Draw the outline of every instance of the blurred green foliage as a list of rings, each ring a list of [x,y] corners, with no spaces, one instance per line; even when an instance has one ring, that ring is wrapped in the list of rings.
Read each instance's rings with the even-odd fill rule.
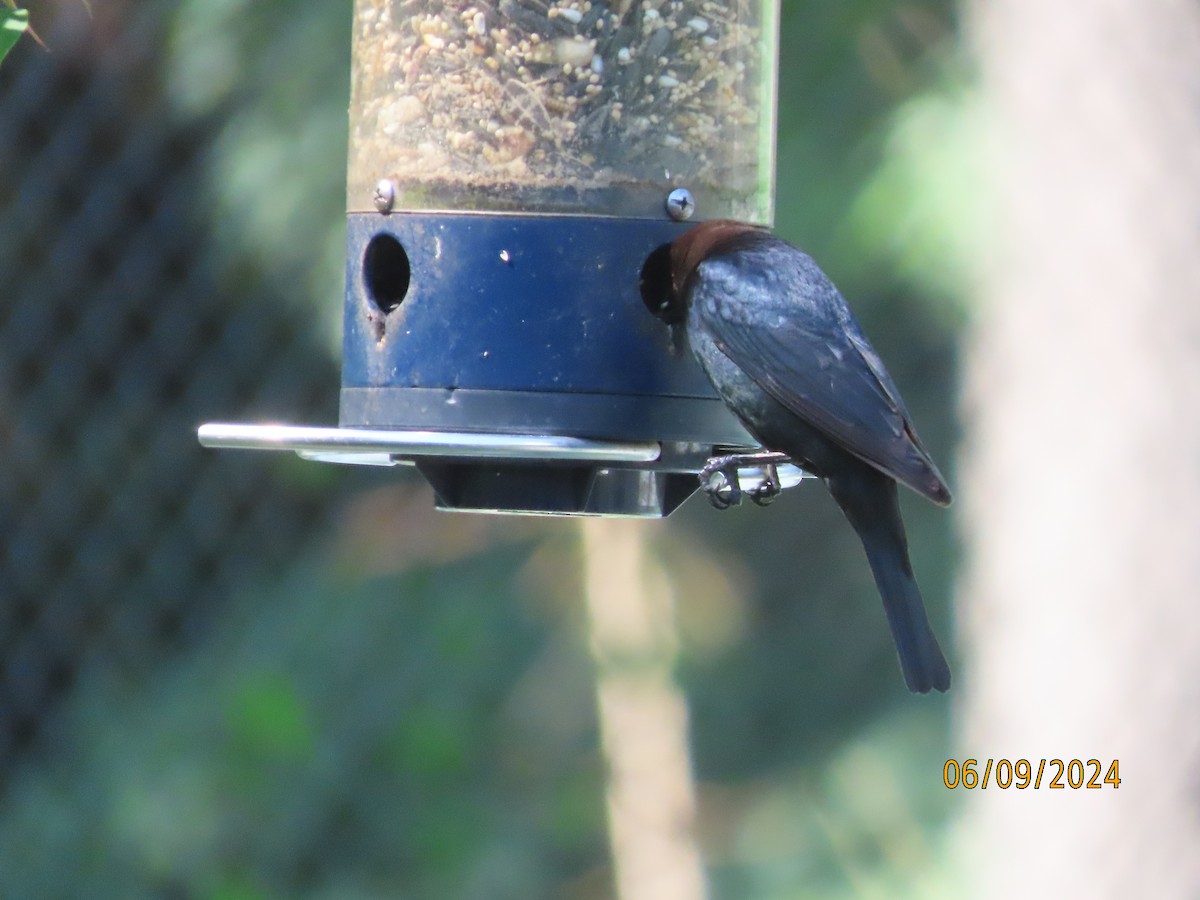
[[[172,896],[322,897],[389,896],[512,898],[546,895],[583,865],[599,866],[605,854],[601,775],[590,712],[565,723],[555,710],[589,705],[587,662],[582,647],[544,662],[558,637],[556,623],[524,607],[520,574],[533,552],[527,541],[479,550],[447,566],[412,564],[401,572],[357,578],[334,574],[337,567],[300,565],[286,584],[247,586],[210,639],[174,663],[153,688],[121,682],[114,672],[93,671],[36,776],[14,784],[0,828],[0,869],[8,896],[77,896],[81,884],[89,897]],[[545,706],[540,691],[522,691],[521,680],[539,660],[560,673]]]
[[[2,60],[15,45],[28,28],[28,12],[15,6],[12,0],[5,0],[8,8],[0,10],[0,60]]]
[[[220,126],[211,148],[215,230],[222,249],[279,278],[298,313],[312,318],[332,357],[340,357],[340,304],[344,262],[344,208],[349,86],[351,2],[300,3],[283,0],[184,0],[171,16],[165,76],[178,115],[185,120],[211,120]]]
[[[296,469],[296,490],[328,492],[327,553],[300,561],[284,583],[243,584],[216,627],[182,657],[167,660],[154,684],[125,679],[112,660],[92,659],[44,757],[30,762],[0,807],[0,890],[7,896],[274,898],[287,897],[601,898],[610,894],[601,763],[576,589],[574,527],[571,522],[495,522],[433,513],[428,495],[396,477],[281,462]],[[663,526],[656,548],[675,577],[684,646],[679,675],[689,695],[703,839],[715,896],[753,900],[811,897],[956,895],[944,852],[953,799],[939,779],[949,745],[950,699],[907,695],[860,546],[820,487],[809,483],[771,506],[717,513],[695,500]],[[925,441],[953,477],[956,327],[961,323],[965,265],[979,237],[967,190],[976,136],[966,75],[957,64],[952,8],[946,1],[806,3],[784,0],[780,80],[778,230],[810,251],[842,287],[905,394]],[[179,120],[217,128],[208,149],[215,250],[270,279],[336,355],[340,308],[350,4],[247,0],[181,0],[171,14],[163,74]],[[949,644],[948,597],[956,559],[949,516],[905,496],[913,560],[937,629]]]

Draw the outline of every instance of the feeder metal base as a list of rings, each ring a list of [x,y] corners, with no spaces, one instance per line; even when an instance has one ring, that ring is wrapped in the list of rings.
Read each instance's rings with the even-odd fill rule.
[[[479,458],[536,461],[577,461],[619,463],[650,463],[660,459],[661,445],[657,442],[630,442],[596,441],[564,436],[491,434],[418,430],[394,430],[265,424],[208,423],[198,429],[199,442],[205,447],[220,448],[291,450],[304,458],[322,461],[383,466],[412,462],[419,457]]]
[[[435,490],[436,506],[443,510],[531,515],[666,517],[700,487],[696,476],[710,456],[713,447],[680,443],[602,441],[551,435],[524,435],[209,422],[198,429],[199,443],[209,448],[285,450],[314,461],[373,466],[415,465]],[[737,471],[742,489],[753,492],[767,477],[763,468],[749,466]],[[793,465],[779,466],[779,477],[784,488],[797,484],[805,474]]]

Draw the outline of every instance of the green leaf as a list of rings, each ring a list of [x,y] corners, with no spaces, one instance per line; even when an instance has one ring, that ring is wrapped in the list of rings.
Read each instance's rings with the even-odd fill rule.
[[[17,42],[21,35],[28,29],[28,12],[23,9],[9,8],[11,9],[0,10],[0,60],[2,60]]]

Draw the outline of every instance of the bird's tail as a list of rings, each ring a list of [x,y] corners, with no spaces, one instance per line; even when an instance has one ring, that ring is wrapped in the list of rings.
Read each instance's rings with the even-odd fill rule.
[[[861,539],[880,593],[907,687],[915,693],[926,693],[932,689],[945,692],[950,686],[950,669],[928,621],[920,592],[912,572],[907,549],[907,541],[899,509],[896,483],[880,473],[875,473],[878,479],[867,491],[862,480],[856,479],[850,484],[830,482],[830,488]]]

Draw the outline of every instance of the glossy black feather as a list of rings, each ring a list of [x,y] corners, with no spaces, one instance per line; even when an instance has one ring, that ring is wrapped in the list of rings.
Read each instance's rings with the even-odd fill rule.
[[[847,450],[936,503],[947,505],[952,498],[943,478],[918,439],[899,392],[840,293],[807,255],[773,236],[753,232],[727,252],[717,251],[701,263],[691,283],[690,299],[695,327],[703,328],[717,347],[771,396]]]
[[[786,453],[802,467],[822,478],[861,540],[879,590],[907,686],[915,692],[949,689],[950,671],[928,621],[910,563],[896,489],[897,480],[943,506],[951,495],[934,463],[919,442],[897,388],[837,289],[806,254],[781,240],[738,223],[712,221],[690,231],[672,245],[672,285],[687,310],[686,329],[691,349],[721,397],[764,447]]]

